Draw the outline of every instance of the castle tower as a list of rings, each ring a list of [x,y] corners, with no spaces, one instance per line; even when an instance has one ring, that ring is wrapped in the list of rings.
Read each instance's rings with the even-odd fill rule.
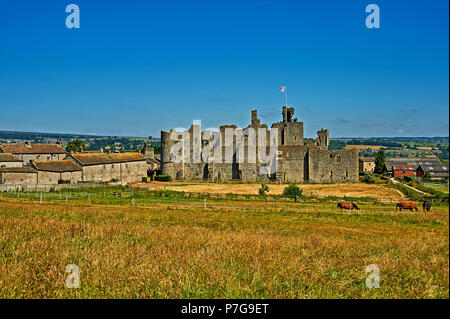
[[[163,175],[167,175],[174,176],[175,171],[174,170],[174,166],[172,161],[170,157],[170,151],[172,148],[174,141],[170,141],[170,132],[161,131],[161,170],[162,168],[161,174]]]
[[[329,143],[329,133],[328,129],[326,129],[324,130],[323,128],[317,132],[318,136],[317,141],[318,146],[323,149],[328,149]]]

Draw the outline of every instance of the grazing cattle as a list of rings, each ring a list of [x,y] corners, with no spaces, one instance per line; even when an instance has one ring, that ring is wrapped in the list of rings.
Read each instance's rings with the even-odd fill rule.
[[[355,204],[351,202],[339,202],[337,205],[338,208],[345,209],[353,210],[354,209],[359,210],[359,207]]]
[[[424,201],[423,204],[423,211],[429,212],[432,205],[433,204],[429,201]]]
[[[401,202],[396,204],[396,210],[402,211],[402,209],[410,210],[412,212],[414,210],[418,211],[418,209],[415,203],[409,202]]]

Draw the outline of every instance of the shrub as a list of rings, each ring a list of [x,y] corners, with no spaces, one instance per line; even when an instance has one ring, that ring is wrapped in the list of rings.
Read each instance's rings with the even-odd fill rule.
[[[294,196],[301,197],[303,196],[302,191],[299,187],[294,184],[290,184],[290,185],[284,188],[283,192],[283,196]]]
[[[405,175],[404,178],[404,179],[406,182],[410,182],[414,179],[410,176]]]
[[[371,172],[366,172],[363,177],[362,180],[362,182],[370,184],[374,184],[376,183],[376,179],[373,173]]]
[[[267,192],[269,192],[269,188],[268,185],[267,185],[263,183],[262,182],[261,186],[258,191],[259,195],[266,195]]]
[[[169,175],[157,175],[155,178],[156,181],[172,181],[172,177]]]

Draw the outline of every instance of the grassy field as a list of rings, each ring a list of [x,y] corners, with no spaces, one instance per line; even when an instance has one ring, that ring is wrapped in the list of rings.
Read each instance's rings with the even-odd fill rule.
[[[448,194],[449,192],[449,186],[448,184],[440,183],[430,183],[424,182],[423,185],[431,188],[437,191],[444,192],[442,193]]]
[[[431,214],[415,213],[397,213],[388,205],[364,203],[360,212],[341,212],[331,203],[280,203],[275,207],[260,207],[254,201],[251,209],[241,208],[250,201],[220,201],[205,210],[198,202],[175,203],[156,201],[131,207],[129,197],[112,200],[99,198],[89,204],[85,198],[73,200],[67,205],[56,194],[40,204],[32,198],[26,199],[4,196],[0,203],[0,298],[292,298],[449,298],[449,219],[448,206],[433,207]],[[77,264],[81,271],[81,286],[78,290],[65,288],[65,269],[68,264]],[[365,267],[370,264],[379,265],[381,282],[379,289],[367,289]]]

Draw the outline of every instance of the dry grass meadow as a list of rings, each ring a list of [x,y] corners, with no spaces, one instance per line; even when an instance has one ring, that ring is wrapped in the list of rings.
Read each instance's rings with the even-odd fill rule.
[[[0,298],[449,298],[449,215],[447,206],[433,207],[431,214],[415,213],[396,213],[389,205],[378,211],[366,203],[359,212],[338,212],[334,204],[320,203],[313,205],[298,203],[262,209],[255,202],[252,209],[241,208],[242,201],[223,201],[210,208],[192,205],[180,206],[166,202],[155,202],[146,206],[95,202],[42,202],[3,197],[0,201]],[[78,290],[65,288],[65,269],[68,264],[77,264],[81,271],[81,286]],[[370,264],[377,264],[380,270],[380,289],[367,289],[365,267]]]
[[[398,199],[403,197],[402,193],[394,189],[390,189],[376,184],[354,183],[348,183],[344,184],[301,184],[304,195],[308,196],[321,198],[329,196],[344,197],[370,197],[375,198]],[[258,183],[207,183],[201,182],[197,183],[193,182],[186,183],[182,182],[152,182],[150,183],[138,183],[133,186],[156,190],[169,190],[189,192],[225,194],[233,193],[234,194],[258,194],[258,190],[262,184]],[[287,184],[269,184],[270,190],[268,194],[280,195]]]

